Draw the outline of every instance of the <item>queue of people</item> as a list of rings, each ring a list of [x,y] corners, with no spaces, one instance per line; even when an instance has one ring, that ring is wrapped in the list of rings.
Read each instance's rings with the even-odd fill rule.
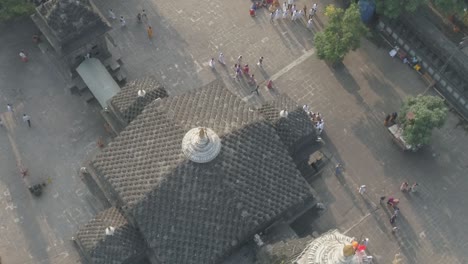
[[[303,108],[303,109],[307,114],[310,118],[314,125],[319,135],[321,134],[324,128],[324,120],[322,116],[319,112],[315,113],[311,111],[308,105],[304,105]]]
[[[270,21],[272,22],[279,19],[289,19],[293,21],[301,20],[303,18],[306,20],[307,28],[312,28],[312,20],[316,13],[318,9],[317,3],[314,3],[307,16],[307,8],[306,4],[302,9],[297,7],[294,0],[289,0],[284,2],[282,6],[280,5],[278,0],[252,0],[252,4],[249,11],[250,16],[255,17],[258,9],[262,7],[268,8],[270,13]]]

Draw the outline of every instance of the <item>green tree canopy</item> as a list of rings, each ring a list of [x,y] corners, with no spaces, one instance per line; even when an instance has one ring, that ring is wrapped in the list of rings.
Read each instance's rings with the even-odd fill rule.
[[[392,18],[396,18],[402,13],[406,11],[411,12],[415,11],[420,5],[428,3],[428,0],[376,0],[377,13],[382,14],[387,17]],[[449,0],[441,0],[444,1],[451,1]]]
[[[468,5],[466,1],[462,0],[432,0],[433,3],[438,9],[446,14],[450,15],[454,15],[454,14],[458,15],[463,18],[463,17],[465,13],[465,8],[468,8]]]
[[[17,17],[29,15],[33,13],[34,11],[34,6],[32,2],[27,0],[0,0],[0,21],[4,21],[9,20],[15,17]]]
[[[315,42],[318,58],[329,61],[334,63],[342,61],[347,53],[351,50],[357,49],[360,45],[360,39],[367,31],[367,29],[361,21],[360,16],[360,12],[357,4],[353,3],[346,11],[333,5],[326,6],[325,14],[329,19],[328,23],[324,30],[315,35]]]
[[[400,110],[399,120],[403,126],[403,135],[408,144],[415,145],[420,145],[428,144],[430,141],[433,128],[441,128],[445,122],[447,116],[448,110],[442,98],[434,96],[421,96],[408,98],[403,104]]]

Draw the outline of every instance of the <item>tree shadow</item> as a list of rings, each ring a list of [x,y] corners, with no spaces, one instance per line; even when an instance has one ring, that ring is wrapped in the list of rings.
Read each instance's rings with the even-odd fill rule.
[[[329,67],[331,71],[335,77],[341,85],[346,91],[354,96],[357,101],[358,102],[363,104],[365,103],[363,98],[362,97],[359,93],[359,92],[361,88],[360,87],[345,65],[341,63],[338,64],[334,65],[332,65],[328,64]]]
[[[376,74],[372,74],[365,72],[361,73],[368,83],[369,87],[377,94],[378,94],[380,98],[379,102],[374,105],[372,109],[377,109],[381,110],[385,113],[399,112],[397,111],[399,110],[394,108],[395,105],[401,105],[402,100],[385,78],[377,76]]]

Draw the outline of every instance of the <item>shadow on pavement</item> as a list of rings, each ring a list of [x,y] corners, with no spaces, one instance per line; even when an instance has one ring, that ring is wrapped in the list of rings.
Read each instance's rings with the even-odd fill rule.
[[[370,88],[378,95],[379,95],[380,99],[376,105],[372,107],[375,109],[384,109],[385,113],[390,113],[398,111],[398,109],[394,109],[395,105],[401,105],[402,101],[399,96],[385,78],[378,77],[376,74],[371,74],[363,71],[362,76],[366,79],[368,83]]]
[[[328,65],[331,71],[335,77],[341,85],[348,93],[352,94],[359,103],[364,103],[364,99],[362,97],[359,93],[360,87],[354,78],[350,73],[347,67],[347,66],[342,63],[340,63],[334,66]]]

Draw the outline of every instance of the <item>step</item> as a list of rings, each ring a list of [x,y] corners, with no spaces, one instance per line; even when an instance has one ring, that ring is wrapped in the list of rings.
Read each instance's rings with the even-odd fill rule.
[[[89,89],[85,89],[87,90],[83,90],[81,94],[86,102],[87,103],[89,103],[95,99],[94,95],[93,95]]]
[[[84,82],[81,77],[77,77],[72,80],[74,85],[77,87],[80,92],[82,92],[86,89],[88,88],[86,84]]]
[[[126,72],[121,68],[119,71],[114,74],[114,78],[117,82],[122,83],[126,82],[127,76]]]

